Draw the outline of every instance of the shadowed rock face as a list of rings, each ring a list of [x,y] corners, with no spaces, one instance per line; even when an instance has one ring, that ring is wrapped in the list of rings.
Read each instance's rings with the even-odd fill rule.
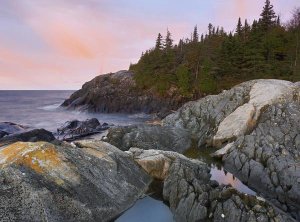
[[[130,157],[128,154],[124,153],[113,146],[103,142],[87,141],[82,141],[75,144],[78,146],[71,146],[66,143],[59,146],[44,142],[32,143],[15,143],[0,150],[0,206],[6,206],[0,208],[0,218],[4,221],[109,221],[115,218],[132,205],[147,189],[151,179]]]
[[[175,152],[152,150],[143,150],[136,148],[131,148],[127,153],[131,155],[134,160],[147,172],[153,177],[157,179],[163,180],[164,184],[163,189],[163,198],[170,203],[170,208],[174,215],[174,220],[182,222],[205,221],[226,221],[230,222],[235,221],[280,221],[284,222],[289,221],[296,221],[261,198],[256,197],[240,193],[231,187],[222,185],[218,185],[217,181],[210,181],[209,167],[205,163],[195,160],[189,159]]]
[[[168,92],[162,97],[153,91],[149,90],[145,91],[137,88],[134,79],[134,74],[129,71],[120,71],[115,73],[98,76],[89,82],[85,83],[80,90],[77,91],[61,105],[70,109],[85,110],[93,112],[110,113],[136,113],[140,112],[149,113],[157,113],[161,116],[165,116],[170,113],[171,110],[175,110],[181,106],[186,100],[172,91]]]

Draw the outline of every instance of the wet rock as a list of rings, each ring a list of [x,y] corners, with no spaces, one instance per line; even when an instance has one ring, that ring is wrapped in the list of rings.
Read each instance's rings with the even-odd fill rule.
[[[163,192],[163,196],[164,200],[169,202],[171,211],[173,212],[175,221],[185,222],[186,221],[241,221],[263,221],[267,218],[267,221],[295,221],[295,220],[261,198],[241,193],[229,186],[219,185],[214,181],[210,181],[209,167],[201,161],[189,159],[180,154],[168,151],[147,150],[143,150],[136,148],[131,148],[127,153],[152,176],[160,179],[164,181]]]
[[[184,129],[173,127],[166,127],[147,125],[140,125],[138,126],[132,126],[112,128],[108,132],[106,141],[125,151],[132,147],[138,147],[146,150],[151,149],[163,150],[170,151],[175,151],[179,153],[183,153],[184,152],[191,147],[191,138],[188,131]]]
[[[95,118],[91,118],[93,119],[88,119],[84,121],[75,120],[66,122],[63,126],[57,129],[57,137],[62,139],[66,141],[71,141],[101,132],[108,129],[110,125],[106,123],[100,124],[100,122]]]
[[[0,217],[2,221],[110,221],[114,219],[133,204],[146,190],[152,179],[133,161],[129,155],[121,151],[115,147],[106,143],[97,141],[81,141],[72,146],[66,143],[59,145],[54,145],[46,142],[28,143],[17,142],[0,150]]]
[[[17,124],[9,122],[0,122],[0,138],[1,138],[8,135],[18,133],[23,132],[28,129],[27,127]]]
[[[181,97],[177,89],[171,89],[162,96],[158,95],[154,90],[143,90],[137,87],[134,78],[134,74],[129,71],[121,71],[117,72],[98,76],[92,80],[84,84],[81,89],[72,94],[61,106],[71,109],[82,110],[94,112],[109,113],[138,113],[142,112],[147,113],[156,113],[160,117],[164,117],[174,110],[178,109],[188,99]]]
[[[6,145],[17,142],[34,142],[41,141],[50,142],[55,140],[55,138],[52,133],[44,129],[36,129],[28,131],[27,131],[20,133],[9,135],[4,137],[0,139],[0,147]]]

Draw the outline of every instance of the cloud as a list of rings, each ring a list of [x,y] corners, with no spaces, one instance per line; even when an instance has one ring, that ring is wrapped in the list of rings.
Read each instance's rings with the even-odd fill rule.
[[[158,32],[165,34],[168,27],[176,43],[181,38],[189,36],[193,29],[194,25],[198,24],[199,32],[206,32],[208,23],[223,26],[228,30],[234,29],[239,16],[252,19],[258,16],[263,4],[263,0],[216,0],[212,1],[196,0],[185,1],[177,0],[155,0],[151,1],[129,0],[44,0],[2,0],[0,11],[0,89],[3,88],[3,82],[13,88],[52,88],[71,89],[80,88],[82,84],[96,75],[128,68],[130,62],[137,62],[142,52],[153,46]],[[293,0],[280,1],[274,0],[283,13],[293,8],[297,1]]]

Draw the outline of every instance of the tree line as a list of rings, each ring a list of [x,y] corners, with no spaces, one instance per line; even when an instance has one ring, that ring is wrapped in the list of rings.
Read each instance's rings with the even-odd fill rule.
[[[223,27],[215,26],[209,23],[207,33],[199,35],[197,26],[195,26],[190,38],[180,39],[178,44],[174,44],[171,33],[168,29],[165,38],[159,33],[157,37],[155,46],[143,53],[137,64],[130,65],[130,69],[135,73],[135,79],[139,88],[144,89],[153,89],[162,95],[171,89],[175,89],[181,95],[185,97],[198,97],[204,95],[221,91],[241,82],[253,79],[264,78],[270,78],[283,79],[293,81],[300,81],[299,41],[300,35],[300,8],[295,9],[290,20],[283,25],[280,19],[280,16],[275,13],[270,0],[266,0],[259,19],[254,21],[250,25],[247,19],[243,21],[239,18],[234,32],[226,32]]]

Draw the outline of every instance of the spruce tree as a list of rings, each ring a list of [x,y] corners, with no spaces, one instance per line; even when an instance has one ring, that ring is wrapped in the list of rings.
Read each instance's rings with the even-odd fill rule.
[[[172,40],[170,31],[167,29],[167,33],[164,45],[164,47],[166,50],[170,50],[173,46],[173,40]]]
[[[210,23],[209,22],[208,28],[209,34],[207,35],[211,36],[212,34],[213,29],[213,25]]]
[[[199,36],[197,28],[197,26],[194,27],[193,38],[193,42],[198,42],[199,40]]]
[[[162,49],[162,36],[159,32],[156,42],[156,44],[155,49],[160,50]]]
[[[241,17],[240,19],[239,17],[237,26],[236,30],[236,34],[240,37],[242,36],[242,28]]]
[[[270,0],[266,0],[265,3],[265,5],[261,14],[261,18],[260,21],[262,28],[266,31],[268,31],[272,25],[273,26],[276,22],[276,15],[273,9],[273,5],[270,2]]]

